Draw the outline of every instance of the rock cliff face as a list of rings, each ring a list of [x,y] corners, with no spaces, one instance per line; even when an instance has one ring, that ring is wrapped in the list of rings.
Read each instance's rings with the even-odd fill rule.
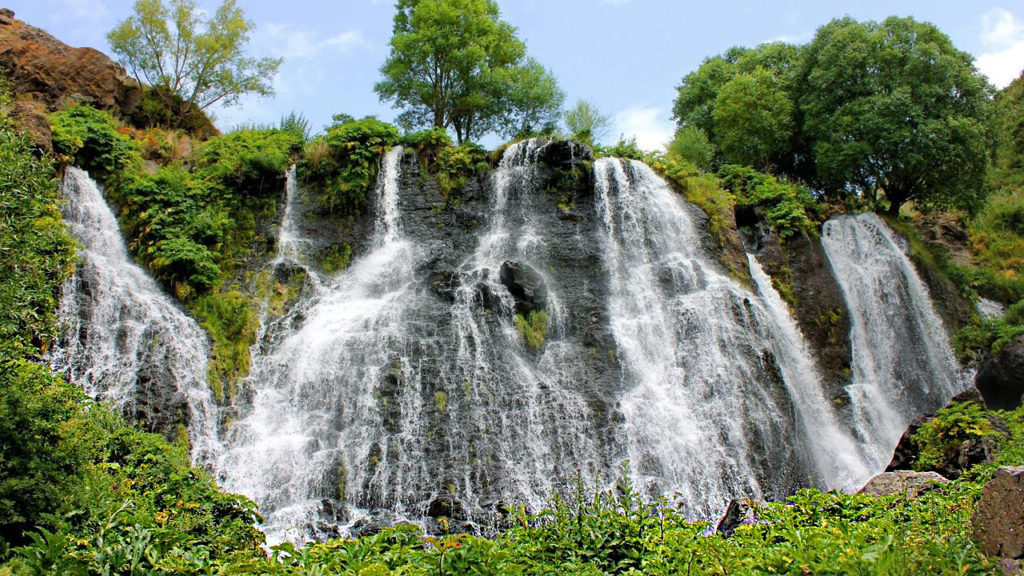
[[[37,146],[46,149],[50,148],[50,133],[45,113],[75,103],[87,103],[99,108],[110,109],[126,116],[132,113],[141,99],[142,91],[138,83],[128,77],[124,69],[102,53],[92,48],[77,48],[66,45],[46,32],[16,19],[12,10],[4,8],[0,10],[0,68],[11,78],[13,91],[18,98],[12,115]]]
[[[132,112],[141,97],[140,85],[128,77],[124,69],[96,49],[70,47],[44,31],[17,20],[11,10],[3,8],[0,12],[0,67],[8,71],[14,84],[15,93],[31,96],[53,110],[67,103],[84,102],[105,109],[113,108],[126,115]]]

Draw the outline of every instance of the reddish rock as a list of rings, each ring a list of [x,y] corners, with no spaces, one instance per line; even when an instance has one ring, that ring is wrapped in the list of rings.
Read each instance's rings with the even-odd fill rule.
[[[983,495],[972,520],[974,537],[978,542],[982,551],[988,556],[1016,560],[1024,558],[1024,467],[1000,467],[983,490]]]
[[[0,11],[0,67],[11,77],[15,94],[26,95],[54,110],[71,103],[82,102],[106,109],[113,109],[124,115],[130,114],[140,101],[141,91],[137,82],[130,78],[122,67],[95,49],[70,47],[44,31],[17,20],[8,8]]]
[[[949,483],[948,479],[935,472],[918,472],[902,470],[891,472],[886,472],[878,475],[871,479],[859,492],[865,494],[870,494],[878,496],[886,496],[896,494],[905,494],[911,498],[915,498],[922,494],[935,489],[939,485]]]

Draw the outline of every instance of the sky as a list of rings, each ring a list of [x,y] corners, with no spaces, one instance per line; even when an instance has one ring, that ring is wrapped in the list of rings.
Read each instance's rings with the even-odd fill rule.
[[[880,20],[891,15],[908,16],[937,25],[958,48],[974,55],[977,68],[997,87],[1005,86],[1024,70],[1024,5],[1016,0],[914,0],[860,0],[856,3],[821,0],[762,1],[710,0],[499,0],[503,19],[516,27],[529,52],[554,73],[566,95],[566,106],[587,98],[614,120],[607,141],[613,144],[620,136],[633,137],[645,149],[658,149],[672,137],[671,109],[677,84],[707,57],[719,54],[732,46],[754,46],[767,41],[808,42],[818,27],[846,14],[860,20]],[[212,110],[217,126],[224,131],[244,123],[275,123],[292,111],[305,115],[315,132],[330,124],[332,114],[346,113],[356,117],[371,115],[391,122],[399,112],[377,98],[373,88],[388,53],[394,8],[392,0],[237,0],[255,27],[248,50],[254,55],[284,57],[284,63],[273,81],[274,97],[245,97],[235,107]],[[19,19],[44,29],[71,46],[90,46],[111,54],[104,35],[130,14],[134,0],[5,0]],[[200,8],[213,12],[221,0],[196,0]]]

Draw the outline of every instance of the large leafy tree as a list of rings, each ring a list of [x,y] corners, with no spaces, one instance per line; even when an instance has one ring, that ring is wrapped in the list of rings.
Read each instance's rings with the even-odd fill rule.
[[[923,205],[955,206],[971,210],[978,208],[984,199],[984,176],[991,146],[987,117],[991,88],[974,67],[971,56],[955,48],[948,37],[931,24],[893,16],[883,22],[858,22],[848,18],[836,20],[822,27],[804,51],[798,102],[804,121],[803,128],[815,160],[818,185],[827,191],[853,191],[868,195],[882,191],[889,202],[889,211],[895,214],[908,199]]]
[[[799,47],[779,42],[763,44],[753,49],[734,47],[722,54],[706,59],[698,69],[683,77],[672,112],[680,126],[698,129],[707,135],[716,148],[719,162],[748,164],[774,171],[792,171],[798,153],[793,149],[796,124],[791,94],[793,90],[800,53]]]
[[[407,127],[437,127],[454,129],[459,142],[474,138],[490,131],[515,132],[547,122],[561,104],[563,97],[550,73],[534,61],[526,59],[525,45],[517,38],[513,27],[500,19],[500,11],[495,0],[397,0],[390,54],[381,71],[384,78],[374,87],[379,96],[403,110],[399,123]]]
[[[792,104],[787,94],[782,88],[778,79],[765,69],[759,67],[755,72],[739,74],[722,86],[714,102],[713,119],[719,146],[722,152],[731,162],[749,165],[761,170],[771,170],[772,158],[787,146],[793,134]]]
[[[118,59],[140,83],[151,86],[155,95],[163,103],[169,125],[193,109],[203,110],[215,104],[232,105],[244,94],[270,95],[273,91],[271,80],[281,64],[281,59],[248,57],[245,51],[253,25],[233,0],[224,0],[215,13],[203,22],[203,14],[192,0],[170,0],[169,5],[160,0],[136,0],[134,14],[120,23],[107,36],[112,48]]]

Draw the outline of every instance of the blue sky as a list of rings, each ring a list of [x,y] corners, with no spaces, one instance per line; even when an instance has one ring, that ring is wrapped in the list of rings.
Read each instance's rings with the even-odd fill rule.
[[[846,14],[861,20],[878,20],[894,14],[932,22],[950,36],[957,47],[974,55],[978,66],[997,86],[1005,86],[1024,69],[1024,6],[1015,1],[896,1],[862,0],[858,2],[800,1],[774,2],[763,1],[601,0],[499,0],[504,19],[517,27],[531,54],[553,71],[567,95],[567,105],[585,97],[616,120],[609,139],[635,135],[642,146],[653,150],[670,138],[673,127],[670,117],[675,85],[706,58],[735,45],[753,46],[773,39],[802,43],[810,40],[818,26]],[[274,82],[276,95],[269,98],[246,98],[236,107],[214,110],[219,128],[228,129],[244,121],[276,123],[281,116],[295,110],[304,114],[318,130],[330,122],[331,115],[342,111],[357,117],[372,114],[391,121],[398,112],[379,102],[372,89],[387,53],[394,11],[392,0],[293,0],[289,2],[262,0],[239,0],[239,4],[256,26],[250,46],[253,54],[281,56],[286,60]],[[46,30],[71,45],[94,47],[109,54],[105,33],[130,14],[133,0],[8,0],[18,18]],[[196,0],[200,7],[213,11],[220,0]]]

